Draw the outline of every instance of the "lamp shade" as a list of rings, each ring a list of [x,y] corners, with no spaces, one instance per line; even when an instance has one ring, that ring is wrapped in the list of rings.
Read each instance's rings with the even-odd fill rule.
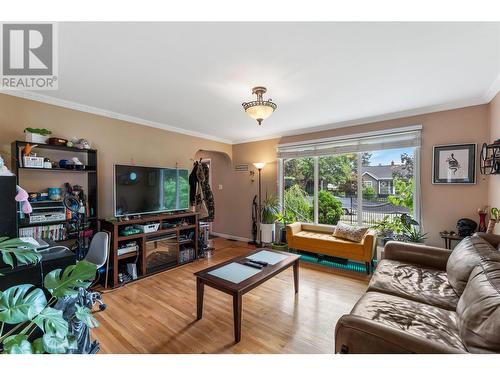
[[[259,170],[263,169],[265,167],[266,163],[264,162],[257,162],[252,164]]]
[[[256,120],[260,120],[261,121],[266,119],[272,114],[274,110],[271,106],[265,105],[254,105],[256,106],[249,107],[245,109],[246,113],[252,118]]]
[[[249,102],[241,103],[245,111],[249,116],[257,121],[260,126],[265,118],[266,119],[276,110],[277,106],[271,99],[267,100],[263,100],[263,94],[267,91],[265,87],[260,86],[252,88],[252,93],[257,96],[256,100]]]

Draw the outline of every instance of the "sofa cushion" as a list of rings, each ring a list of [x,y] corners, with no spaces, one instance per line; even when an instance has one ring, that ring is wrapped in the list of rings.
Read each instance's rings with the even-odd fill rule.
[[[372,292],[367,292],[357,303],[352,310],[351,314],[363,317],[396,329],[408,334],[449,346],[462,351],[467,351],[458,333],[457,324],[457,314],[453,311],[443,309],[433,306],[382,293]]]
[[[367,227],[357,227],[345,224],[339,222],[336,226],[333,235],[334,237],[349,240],[354,242],[358,242],[358,243],[362,241],[368,229]]]
[[[347,258],[351,258],[362,257],[365,251],[363,243],[359,243],[341,239],[334,237],[330,234],[310,231],[301,231],[294,236],[293,243],[295,247],[316,252],[323,254]]]
[[[376,270],[369,283],[368,291],[373,291],[391,294],[416,301],[455,311],[459,298],[450,284],[445,271],[415,265],[393,260],[385,259],[378,263]]]
[[[458,244],[452,252],[448,260],[446,268],[447,273],[450,284],[458,295],[461,295],[466,285],[472,271],[479,263],[481,259],[494,257],[497,256],[500,258],[500,253],[489,243],[479,236],[474,236],[470,237],[467,237]]]
[[[500,353],[500,260],[482,260],[478,266],[473,269],[466,287],[458,303],[457,309],[458,319],[458,328],[460,336],[470,352],[475,353],[487,353],[491,352]]]

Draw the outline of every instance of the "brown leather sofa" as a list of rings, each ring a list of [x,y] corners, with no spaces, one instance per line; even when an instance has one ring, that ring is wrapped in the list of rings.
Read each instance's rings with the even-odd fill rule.
[[[370,268],[373,257],[376,244],[376,237],[373,231],[368,231],[364,236],[361,242],[355,242],[339,238],[333,236],[335,226],[327,225],[316,225],[297,222],[286,226],[287,243],[289,248],[301,250],[348,259],[365,262],[366,271],[370,274]]]
[[[453,251],[440,248],[392,241],[386,244],[383,259],[378,265],[369,284],[367,292],[356,304],[349,315],[344,315],[337,323],[335,331],[335,353],[500,353],[500,236],[481,234],[465,238]]]

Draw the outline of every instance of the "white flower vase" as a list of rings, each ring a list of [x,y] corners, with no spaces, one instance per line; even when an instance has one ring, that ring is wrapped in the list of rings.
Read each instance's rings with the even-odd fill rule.
[[[275,224],[265,224],[261,223],[260,225],[261,237],[261,242],[264,243],[273,243],[274,241],[275,228]]]

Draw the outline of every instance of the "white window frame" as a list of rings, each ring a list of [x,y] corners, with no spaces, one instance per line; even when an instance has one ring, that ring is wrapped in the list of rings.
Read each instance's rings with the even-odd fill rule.
[[[413,146],[414,166],[413,176],[414,182],[414,209],[413,216],[420,224],[423,232],[424,230],[421,214],[421,187],[420,180],[421,176],[420,165],[420,158],[421,146]],[[313,156],[314,164],[314,214],[313,223],[318,225],[319,209],[319,203],[318,199],[319,191],[319,156]],[[281,204],[282,211],[284,208],[284,166],[285,158],[279,158],[277,171],[278,173],[278,194]],[[357,190],[357,194],[358,202],[362,202],[362,192],[364,185],[363,178],[363,173],[358,173]],[[357,156],[357,166],[359,172],[363,170],[361,154],[364,152],[356,152]],[[359,226],[363,225],[362,218],[362,208],[357,216]],[[392,184],[392,192],[389,194],[394,194],[394,184]],[[372,181],[364,181],[368,183],[373,187]],[[411,127],[411,130],[415,130],[419,126]],[[378,188],[380,195],[380,182]]]

